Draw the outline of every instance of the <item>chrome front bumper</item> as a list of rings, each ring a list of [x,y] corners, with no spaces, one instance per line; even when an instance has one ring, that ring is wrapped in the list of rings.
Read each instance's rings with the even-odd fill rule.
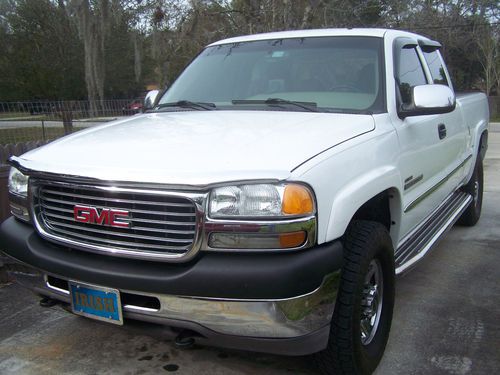
[[[17,263],[9,266],[10,275],[20,283],[42,296],[48,296],[65,304],[69,304],[68,280],[120,290],[124,318],[157,323],[194,332],[196,342],[207,345],[291,355],[305,355],[324,349],[327,344],[330,332],[330,323],[338,290],[343,257],[343,250],[340,241],[332,241],[307,250],[282,254],[235,254],[206,253],[194,262],[176,265],[162,264],[156,262],[128,261],[121,259],[95,255],[55,245],[40,238],[32,227],[10,217],[0,225],[0,240],[4,253]]]
[[[138,296],[153,297],[159,301],[159,308],[152,308],[138,305],[126,304],[122,305],[124,317],[139,320],[164,324],[176,327],[192,329],[203,335],[207,330],[217,334],[251,338],[274,339],[296,338],[329,328],[332,316],[340,278],[340,270],[326,276],[320,287],[308,294],[291,298],[276,300],[244,300],[178,296],[151,294],[126,290],[120,290],[120,292]],[[24,265],[18,271],[14,266],[8,274],[20,284],[28,288],[37,294],[52,298],[66,304],[70,303],[69,291],[60,285],[68,280],[54,275],[48,276],[44,273]],[[51,285],[48,279],[61,281],[56,285]]]

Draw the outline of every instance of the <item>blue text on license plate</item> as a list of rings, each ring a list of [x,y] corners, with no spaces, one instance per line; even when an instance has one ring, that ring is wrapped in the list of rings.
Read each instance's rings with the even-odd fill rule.
[[[116,324],[123,324],[120,296],[119,291],[115,289],[89,285],[76,282],[69,282],[72,307],[74,313],[98,320],[101,320]]]

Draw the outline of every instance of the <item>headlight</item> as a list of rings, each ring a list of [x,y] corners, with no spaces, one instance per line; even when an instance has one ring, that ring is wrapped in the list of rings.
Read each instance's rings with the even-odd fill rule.
[[[17,169],[12,167],[10,170],[8,184],[9,191],[10,193],[24,197],[27,197],[28,183],[28,177],[23,174]]]
[[[23,174],[17,169],[12,167],[10,170],[8,184],[10,207],[11,213],[16,217],[22,220],[27,222],[29,221],[28,202],[27,198],[28,192],[28,177]]]
[[[316,228],[315,203],[312,191],[307,186],[296,183],[283,183],[281,184],[247,184],[219,187],[212,190],[210,196],[207,222],[205,225],[208,249],[221,251],[244,250],[262,250],[301,249],[313,246],[315,239]]]
[[[216,188],[211,192],[209,208],[209,215],[213,218],[236,218],[240,217],[255,218],[277,218],[291,216],[304,216],[314,214],[314,202],[312,192],[307,188],[301,184],[258,184],[229,186]]]

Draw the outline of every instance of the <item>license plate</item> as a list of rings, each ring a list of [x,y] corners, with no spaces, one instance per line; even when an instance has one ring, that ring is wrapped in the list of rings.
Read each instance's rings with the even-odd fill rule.
[[[118,290],[114,289],[96,286],[84,284],[76,282],[69,282],[69,286],[71,298],[72,311],[76,314],[95,319],[115,324],[122,325],[123,321],[121,305],[120,294]]]

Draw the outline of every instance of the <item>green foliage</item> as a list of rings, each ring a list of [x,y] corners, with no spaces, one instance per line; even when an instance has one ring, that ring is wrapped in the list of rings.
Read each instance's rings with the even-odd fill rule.
[[[64,10],[59,8],[49,0],[18,0],[14,9],[6,15],[5,19],[9,27],[1,31],[3,44],[1,48],[4,52],[0,62],[0,100],[66,99],[85,98],[85,89],[83,75],[83,51],[74,26],[66,16]]]
[[[109,34],[105,42],[105,79],[104,92],[106,98],[128,98],[136,96],[137,92],[141,90],[141,82],[136,81],[134,69],[134,49],[131,40],[131,31],[129,27],[129,20],[126,14],[121,14],[121,17],[113,17],[110,19]]]

